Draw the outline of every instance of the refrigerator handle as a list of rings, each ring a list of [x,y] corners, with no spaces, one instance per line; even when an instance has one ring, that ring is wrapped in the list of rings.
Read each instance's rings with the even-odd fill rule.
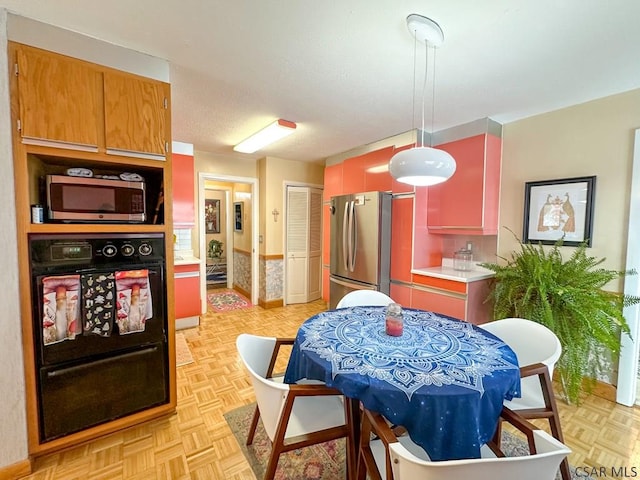
[[[355,268],[357,247],[357,233],[356,222],[357,222],[355,206],[355,201],[352,201],[351,204],[350,227],[350,271],[353,272]]]
[[[349,202],[345,202],[345,206],[343,218],[342,239],[342,250],[344,266],[345,271],[348,271],[349,265],[349,253],[347,249],[347,232],[349,212]]]

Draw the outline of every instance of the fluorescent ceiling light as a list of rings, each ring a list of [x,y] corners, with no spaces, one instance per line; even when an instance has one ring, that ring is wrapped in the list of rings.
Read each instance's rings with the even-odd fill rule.
[[[235,146],[232,150],[244,153],[253,153],[258,150],[287,136],[294,132],[296,128],[296,124],[293,122],[281,119],[278,120],[259,131]]]

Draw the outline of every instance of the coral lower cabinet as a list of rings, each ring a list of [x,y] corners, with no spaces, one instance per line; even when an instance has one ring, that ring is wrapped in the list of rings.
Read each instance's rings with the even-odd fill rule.
[[[201,308],[200,287],[200,264],[190,264],[188,265],[176,265],[174,270],[175,284],[175,307],[176,329],[181,329],[193,327],[198,325]]]
[[[476,324],[482,324],[492,319],[492,304],[486,301],[490,291],[491,278],[470,282],[461,282],[414,274],[412,286],[400,285],[392,285],[391,294],[393,299],[405,305],[409,305],[413,308],[431,311],[449,316]]]

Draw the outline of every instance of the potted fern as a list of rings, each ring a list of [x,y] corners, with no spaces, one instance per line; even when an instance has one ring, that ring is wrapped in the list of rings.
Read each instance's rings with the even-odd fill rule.
[[[622,313],[622,307],[639,303],[640,298],[603,290],[606,284],[619,277],[636,272],[608,270],[598,266],[606,259],[597,259],[586,254],[586,243],[577,247],[565,262],[561,253],[562,240],[545,250],[542,245],[522,244],[520,252],[511,253],[511,259],[502,258],[507,264],[482,263],[482,266],[496,273],[489,300],[494,302],[494,318],[521,317],[541,323],[553,331],[559,338],[563,351],[556,367],[566,402],[579,404],[581,394],[590,392],[597,378],[608,371],[608,350],[613,356],[620,352],[622,334],[630,335],[629,327]]]

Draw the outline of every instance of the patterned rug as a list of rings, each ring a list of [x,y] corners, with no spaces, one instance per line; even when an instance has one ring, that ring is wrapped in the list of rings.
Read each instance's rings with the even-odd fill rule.
[[[180,333],[176,333],[176,366],[180,366],[192,363],[194,362],[191,352],[184,336],[184,334]]]
[[[275,476],[275,480],[332,480],[345,478],[345,455],[344,440],[340,439],[284,453],[280,457]],[[260,421],[253,442],[251,446],[245,446],[247,435],[255,407],[255,402],[223,414],[253,472],[258,479],[263,478],[271,448],[271,444]],[[507,456],[517,456],[528,455],[528,448],[525,441],[503,430],[502,449]],[[574,467],[571,467],[572,479],[577,480],[585,477],[576,474]],[[560,472],[555,479],[561,480]]]
[[[240,294],[232,290],[227,289],[219,292],[211,293],[207,294],[208,304],[214,311],[219,312],[252,307],[253,306],[250,301]]]

